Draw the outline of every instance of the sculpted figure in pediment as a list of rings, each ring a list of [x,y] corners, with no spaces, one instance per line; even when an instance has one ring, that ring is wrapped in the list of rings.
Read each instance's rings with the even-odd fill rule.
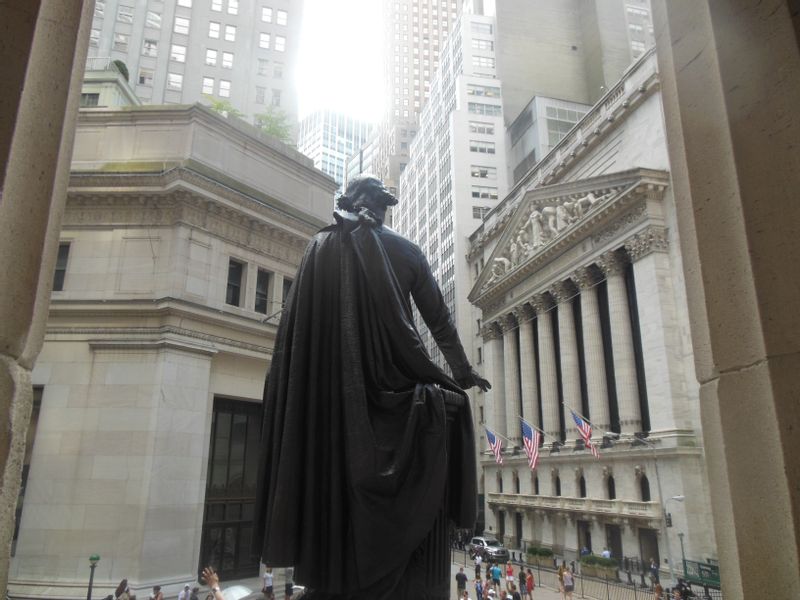
[[[556,207],[552,206],[542,207],[541,211],[543,219],[542,235],[542,239],[545,243],[556,237],[559,233]]]

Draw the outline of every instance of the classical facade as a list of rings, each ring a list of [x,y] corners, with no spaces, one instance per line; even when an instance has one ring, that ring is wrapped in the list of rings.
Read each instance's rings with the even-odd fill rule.
[[[101,556],[95,575],[95,597],[107,594],[125,577],[141,598],[156,583],[170,593],[195,580],[200,564],[214,564],[230,577],[259,574],[249,550],[260,423],[260,401],[282,303],[309,237],[328,222],[335,182],[315,169],[307,157],[245,125],[225,119],[199,105],[82,111],[79,119],[44,345],[32,374],[35,402],[19,523],[10,572],[11,597],[85,597],[89,555]]]
[[[547,546],[566,558],[574,558],[583,547],[599,554],[606,546],[616,558],[658,559],[664,573],[680,559],[681,537],[687,559],[703,560],[717,556],[711,519],[699,416],[698,385],[692,365],[693,350],[688,331],[687,304],[665,138],[656,58],[652,49],[599,101],[535,168],[528,172],[472,236],[469,257],[476,275],[469,299],[481,309],[483,354],[493,387],[478,410],[486,425],[505,439],[506,453],[501,467],[486,452],[482,460],[487,527],[512,547]],[[521,449],[521,417],[545,432],[539,467],[532,473]],[[589,419],[594,424],[593,439],[600,449],[600,459],[593,458],[579,438],[569,408]]]

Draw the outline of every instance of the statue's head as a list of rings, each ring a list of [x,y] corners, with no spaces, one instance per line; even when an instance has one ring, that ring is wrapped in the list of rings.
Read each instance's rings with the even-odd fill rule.
[[[352,179],[348,184],[344,194],[340,195],[337,199],[337,207],[348,212],[358,212],[362,208],[367,208],[376,213],[383,214],[388,206],[396,205],[398,201],[377,177],[365,174]]]

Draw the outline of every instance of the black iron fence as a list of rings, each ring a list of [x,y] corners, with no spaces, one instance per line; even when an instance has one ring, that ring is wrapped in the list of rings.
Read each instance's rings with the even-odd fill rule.
[[[575,573],[575,597],[597,600],[651,600],[653,596],[653,584],[641,568],[639,561],[624,560],[617,572],[617,578],[602,578],[583,575],[580,571],[580,565],[573,562],[568,563]],[[551,564],[535,564],[527,562],[527,555],[511,551],[511,562],[519,567],[530,568],[534,575],[537,586],[559,589],[559,583],[556,565],[561,562],[561,557],[554,557]],[[724,600],[721,590],[711,587],[690,582],[689,587],[697,600]],[[473,562],[466,549],[454,547],[450,550],[452,562],[469,567]],[[669,589],[665,587],[664,598],[671,598]],[[486,571],[484,562],[481,571]]]

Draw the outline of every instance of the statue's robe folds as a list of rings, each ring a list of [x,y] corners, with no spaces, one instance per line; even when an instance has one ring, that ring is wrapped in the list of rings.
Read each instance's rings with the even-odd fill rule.
[[[274,567],[294,566],[295,581],[315,591],[312,598],[394,600],[447,597],[449,572],[431,587],[429,560],[424,549],[431,546],[431,535],[441,536],[441,519],[448,519],[460,527],[473,528],[476,516],[476,478],[472,421],[466,394],[431,361],[412,320],[411,297],[457,377],[469,372],[470,368],[441,293],[418,246],[375,222],[337,216],[337,223],[319,232],[308,245],[282,315],[264,397],[264,415],[255,526],[255,547],[264,563]]]

